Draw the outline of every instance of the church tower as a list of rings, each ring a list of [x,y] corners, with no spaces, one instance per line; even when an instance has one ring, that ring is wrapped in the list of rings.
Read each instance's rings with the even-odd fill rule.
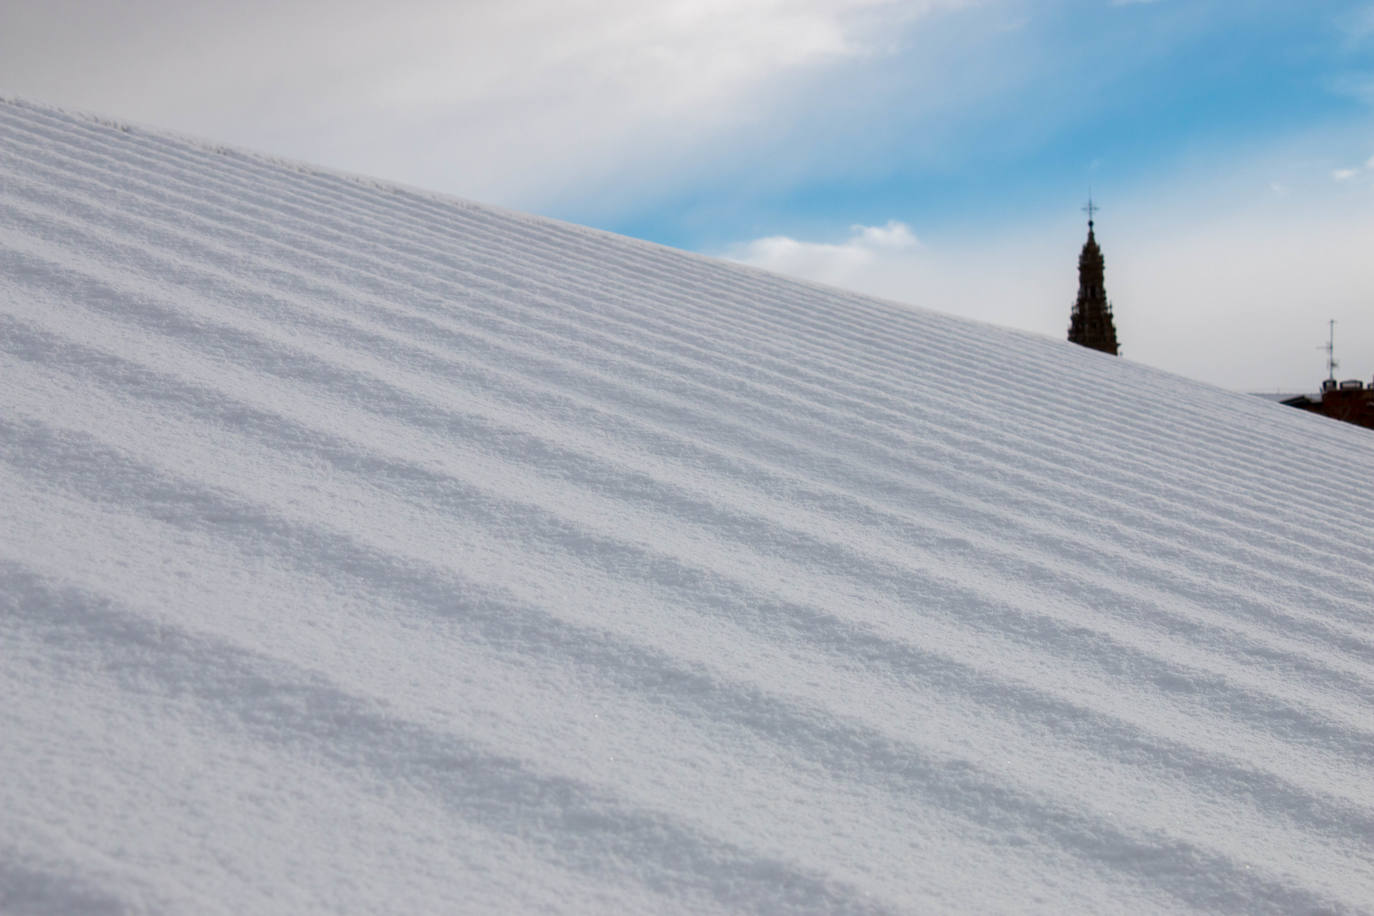
[[[1094,235],[1093,213],[1097,209],[1090,200],[1086,209],[1089,215],[1089,233],[1079,258],[1079,289],[1077,299],[1072,309],[1067,340],[1117,356],[1119,347],[1110,304],[1106,298],[1104,280],[1104,257]]]

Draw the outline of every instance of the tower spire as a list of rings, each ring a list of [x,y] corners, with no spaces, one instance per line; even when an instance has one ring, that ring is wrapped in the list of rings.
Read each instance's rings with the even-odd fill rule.
[[[1072,309],[1068,337],[1069,341],[1115,355],[1119,354],[1119,346],[1115,330],[1111,305],[1105,295],[1105,260],[1094,234],[1094,217],[1099,208],[1093,201],[1090,193],[1088,204],[1082,209],[1089,214],[1088,235],[1079,258],[1079,289],[1077,299]]]

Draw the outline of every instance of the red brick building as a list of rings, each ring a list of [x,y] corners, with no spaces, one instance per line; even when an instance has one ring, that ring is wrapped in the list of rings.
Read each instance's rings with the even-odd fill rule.
[[[1361,380],[1356,379],[1337,382],[1333,377],[1323,381],[1320,398],[1316,400],[1304,394],[1288,399],[1281,403],[1368,428],[1374,429],[1374,381],[1367,387]]]

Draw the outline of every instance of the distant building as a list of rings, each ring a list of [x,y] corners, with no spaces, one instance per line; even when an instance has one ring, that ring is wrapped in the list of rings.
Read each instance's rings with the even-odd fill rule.
[[[1087,208],[1089,233],[1079,258],[1079,274],[1080,284],[1077,299],[1072,309],[1068,337],[1071,342],[1115,355],[1119,355],[1119,346],[1113,319],[1112,307],[1106,297],[1104,276],[1105,268],[1103,255],[1094,235],[1093,212],[1096,208],[1090,200]]]
[[[1354,379],[1337,382],[1333,377],[1323,381],[1319,398],[1313,398],[1307,395],[1300,395],[1283,400],[1284,404],[1324,415],[1331,418],[1374,429],[1374,382],[1369,386],[1365,386],[1362,380]]]

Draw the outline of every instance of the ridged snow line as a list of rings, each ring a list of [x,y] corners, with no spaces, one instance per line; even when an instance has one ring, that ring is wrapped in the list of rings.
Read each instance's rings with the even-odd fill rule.
[[[1361,911],[1374,898],[1374,438],[1366,432],[1064,344],[806,284],[652,245],[8,100],[0,108],[0,720],[0,910],[119,912],[477,911]]]

